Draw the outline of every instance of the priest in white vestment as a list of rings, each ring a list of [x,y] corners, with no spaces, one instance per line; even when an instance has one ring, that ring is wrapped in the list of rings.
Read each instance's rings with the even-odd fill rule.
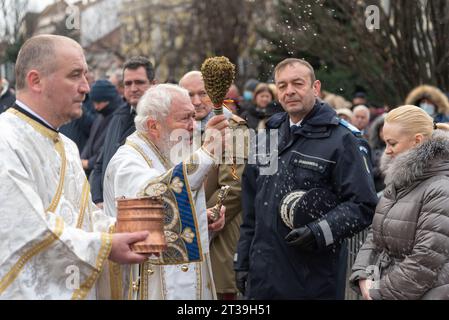
[[[93,299],[97,298],[96,282],[108,259],[121,263],[138,263],[147,257],[131,253],[130,244],[144,239],[149,233],[113,234],[114,219],[103,214],[91,201],[90,190],[75,143],[56,131],[59,126],[81,115],[81,104],[89,88],[85,75],[87,67],[81,47],[74,41],[66,37],[42,35],[31,38],[23,45],[16,63],[17,99],[15,106],[0,114],[0,299]]]
[[[165,217],[164,229],[168,247],[167,251],[161,254],[160,259],[151,259],[143,264],[134,266],[131,270],[122,267],[123,278],[121,280],[122,299],[165,300],[185,299],[189,300],[216,299],[216,295],[209,256],[209,231],[224,227],[224,213],[216,223],[209,224],[203,184],[207,174],[214,164],[215,158],[214,153],[218,154],[222,148],[222,136],[228,124],[226,118],[222,116],[211,119],[208,128],[219,134],[219,140],[216,135],[215,145],[209,141],[183,161],[181,156],[176,160],[177,152],[173,152],[175,144],[180,149],[192,149],[193,128],[195,124],[194,109],[186,90],[175,85],[163,84],[149,89],[142,98],[137,107],[136,126],[137,130],[116,153],[109,164],[105,175],[104,188],[105,212],[113,217],[117,215],[115,199],[124,197],[131,198],[142,196],[163,196]],[[184,130],[184,139],[180,142],[170,142],[170,135],[175,129]]]

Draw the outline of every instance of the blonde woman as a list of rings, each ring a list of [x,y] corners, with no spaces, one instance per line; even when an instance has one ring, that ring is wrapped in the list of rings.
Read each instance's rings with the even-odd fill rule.
[[[445,124],[434,124],[433,119],[421,109],[415,106],[402,106],[387,113],[383,130],[386,148],[382,161],[382,167],[386,175],[385,182],[387,186],[383,196],[377,206],[371,229],[365,242],[358,254],[350,280],[352,286],[368,300],[391,299],[449,299],[449,126]]]

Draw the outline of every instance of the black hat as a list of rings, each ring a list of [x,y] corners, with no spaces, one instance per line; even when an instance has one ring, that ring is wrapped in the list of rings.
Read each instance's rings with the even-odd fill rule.
[[[361,98],[366,99],[366,97],[367,97],[365,92],[359,91],[360,92],[355,92],[355,93],[353,97],[354,98]]]
[[[89,96],[93,102],[104,102],[108,101],[110,102],[114,100],[115,100],[118,95],[117,89],[115,87],[112,83],[107,80],[97,80],[93,85],[90,92]]]

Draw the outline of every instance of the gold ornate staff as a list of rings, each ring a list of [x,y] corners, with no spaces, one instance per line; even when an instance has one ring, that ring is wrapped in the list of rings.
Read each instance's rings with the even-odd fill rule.
[[[222,186],[218,193],[217,198],[217,202],[215,206],[211,209],[212,211],[211,218],[213,222],[217,221],[220,216],[220,212],[223,205],[223,203],[227,196],[230,190],[230,187],[226,185],[227,186]]]
[[[220,57],[214,57],[206,59],[202,65],[201,69],[206,91],[211,100],[214,105],[214,111],[215,115],[219,115],[223,114],[223,102],[230,87],[234,81],[235,77],[235,66],[231,63],[227,57],[222,56]],[[231,174],[234,180],[238,181],[240,179],[237,175],[236,165],[232,157]]]

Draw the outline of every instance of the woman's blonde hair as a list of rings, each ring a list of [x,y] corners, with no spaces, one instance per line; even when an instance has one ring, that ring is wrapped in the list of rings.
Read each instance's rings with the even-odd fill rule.
[[[411,105],[405,105],[392,110],[386,115],[385,119],[385,123],[394,123],[399,124],[406,133],[414,135],[417,134],[421,134],[425,137],[430,137],[435,129],[439,129],[449,131],[449,125],[445,123],[434,123],[433,118],[427,114],[424,110],[418,107]]]

